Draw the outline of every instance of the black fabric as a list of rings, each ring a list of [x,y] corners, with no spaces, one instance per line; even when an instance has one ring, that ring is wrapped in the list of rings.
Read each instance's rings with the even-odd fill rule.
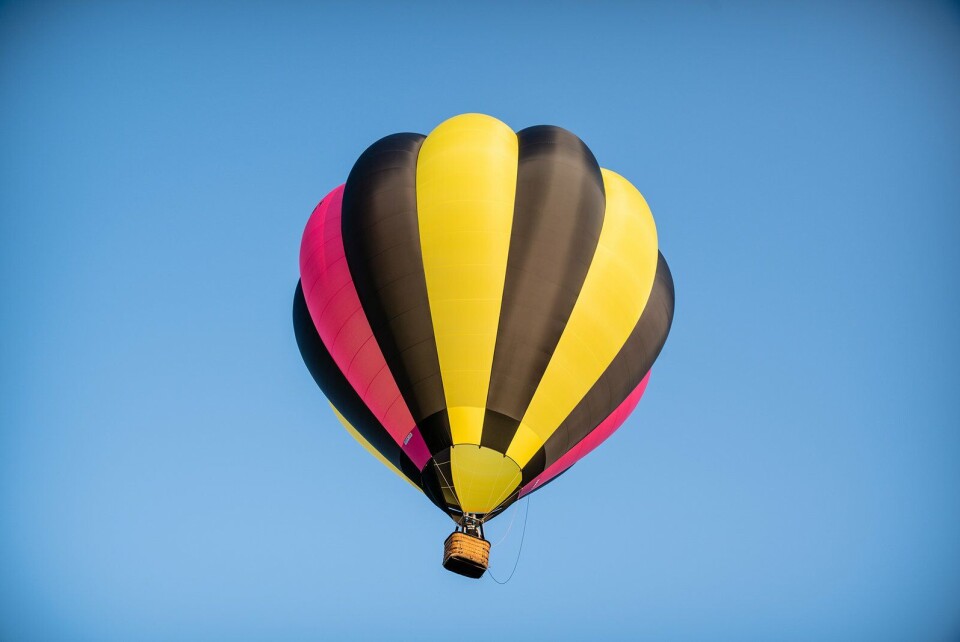
[[[380,453],[416,485],[422,488],[420,472],[363,401],[340,370],[321,339],[312,321],[303,293],[301,285],[298,281],[293,303],[293,322],[296,340],[302,357],[309,371],[324,394],[351,425]]]
[[[585,144],[573,134],[559,127],[535,126],[518,132],[519,153],[516,198],[502,303],[481,441],[482,445],[505,453],[540,382],[580,293],[596,249],[604,218],[605,198],[602,176],[596,160]]]
[[[451,446],[448,415],[446,409],[444,409],[425,418],[418,422],[418,426],[428,449],[432,455],[436,456]]]
[[[375,143],[362,154],[352,169],[345,186],[342,208],[342,234],[347,262],[366,316],[400,392],[432,453],[436,453],[452,443],[422,262],[416,195],[416,166],[418,154],[424,135],[403,133],[388,136]]]
[[[428,463],[422,473],[422,486],[426,495],[437,506],[456,521],[463,514],[453,487],[453,475],[451,465],[451,450],[447,448],[436,454]]]
[[[522,488],[533,481],[546,467],[546,454],[545,447],[540,447],[527,464],[522,468],[522,480],[520,486]]]
[[[663,347],[672,324],[675,302],[674,283],[668,266],[662,254],[658,254],[658,263],[654,284],[647,303],[635,328],[610,365],[570,414],[544,444],[545,458],[541,464],[532,460],[524,469],[524,476],[532,478],[554,463],[590,433],[624,401],[649,371]]]

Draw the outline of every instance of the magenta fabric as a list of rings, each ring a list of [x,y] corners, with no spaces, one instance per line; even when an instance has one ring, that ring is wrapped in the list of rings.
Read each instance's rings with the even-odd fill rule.
[[[561,473],[588,454],[603,442],[621,426],[637,405],[644,392],[650,375],[649,371],[637,386],[616,409],[582,440],[555,462],[521,489],[518,497],[523,497]]]
[[[418,468],[422,470],[430,458],[430,454],[389,369],[363,310],[346,261],[341,233],[341,209],[344,185],[329,193],[314,210],[303,233],[300,255],[301,282],[310,315],[321,338],[337,365],[363,401]]]
[[[418,428],[414,428],[410,439],[403,447],[404,451],[421,471],[425,466],[432,456]]]

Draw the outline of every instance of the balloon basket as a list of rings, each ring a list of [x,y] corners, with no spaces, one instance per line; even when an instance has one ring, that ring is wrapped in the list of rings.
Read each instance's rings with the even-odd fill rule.
[[[489,563],[490,541],[461,532],[453,532],[444,543],[443,567],[452,572],[468,577],[476,579],[480,578],[487,569]]]

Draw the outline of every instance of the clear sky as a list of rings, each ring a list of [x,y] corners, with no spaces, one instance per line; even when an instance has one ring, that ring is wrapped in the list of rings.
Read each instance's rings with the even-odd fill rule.
[[[0,635],[5,640],[187,640],[440,639],[477,632],[488,639],[817,640],[953,640],[960,636],[960,286],[960,7],[928,2],[729,3],[693,3],[120,3],[5,3],[0,8]],[[515,129],[553,123],[577,133],[605,166],[629,178],[649,200],[677,286],[676,322],[643,401],[619,434],[531,500],[522,557],[510,584],[460,579],[439,566],[449,519],[367,454],[340,428],[297,354],[290,318],[301,231],[315,203],[345,178],[358,154],[379,137],[398,131],[428,132],[443,119],[469,110],[495,115]],[[522,502],[512,531],[494,554],[494,573],[507,575],[519,546]],[[509,513],[490,524],[492,539],[506,532]]]

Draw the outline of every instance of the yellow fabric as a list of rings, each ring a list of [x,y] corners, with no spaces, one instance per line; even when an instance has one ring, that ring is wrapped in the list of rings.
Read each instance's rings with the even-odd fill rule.
[[[451,450],[451,466],[454,486],[461,508],[465,512],[484,514],[493,510],[517,488],[522,478],[521,470],[514,461],[506,457],[501,453],[488,448],[472,445],[456,445]]]
[[[479,444],[496,340],[512,226],[518,162],[518,142],[515,133],[501,121],[481,114],[465,114],[449,119],[437,127],[424,141],[418,155],[416,183],[419,227],[424,272],[453,443]]]
[[[338,419],[352,436],[369,452],[381,462],[405,481],[415,488],[419,492],[423,492],[418,487],[378,451],[363,437],[337,409],[331,402],[331,407]]]
[[[582,289],[555,351],[507,452],[521,467],[525,465],[587,393],[619,351],[637,323],[651,291],[656,270],[658,245],[655,224],[650,210],[642,196],[627,180],[605,168],[602,173],[606,195],[606,210],[597,249]]]

